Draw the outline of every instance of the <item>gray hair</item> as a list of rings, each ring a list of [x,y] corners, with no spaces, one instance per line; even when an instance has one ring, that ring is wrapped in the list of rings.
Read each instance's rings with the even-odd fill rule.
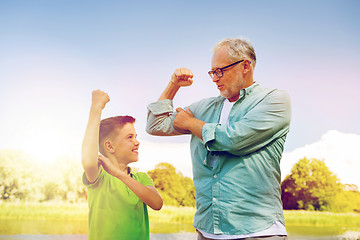
[[[223,47],[228,47],[229,60],[234,61],[241,60],[245,58],[246,59],[250,60],[251,62],[252,67],[255,68],[256,62],[256,56],[255,51],[251,43],[248,39],[242,37],[240,38],[230,38],[224,39],[217,43],[214,47],[212,51],[214,53],[218,50]]]

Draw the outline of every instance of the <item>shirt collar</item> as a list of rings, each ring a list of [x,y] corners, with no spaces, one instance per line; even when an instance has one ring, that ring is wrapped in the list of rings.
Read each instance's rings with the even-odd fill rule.
[[[244,98],[244,96],[249,95],[254,89],[255,88],[260,85],[258,83],[254,82],[252,85],[246,88],[240,90],[240,94],[239,98],[235,103],[239,101],[239,100]],[[217,97],[217,101],[222,102],[227,99],[220,95]]]
[[[236,102],[240,101],[252,92],[254,88],[256,88],[259,84],[255,82],[253,84],[246,88],[241,89],[240,91],[240,95],[238,100],[234,102]]]

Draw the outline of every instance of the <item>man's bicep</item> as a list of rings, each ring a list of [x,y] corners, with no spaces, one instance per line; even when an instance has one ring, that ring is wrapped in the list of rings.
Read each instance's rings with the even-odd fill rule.
[[[163,100],[153,103],[148,106],[148,112],[147,119],[146,130],[149,134],[159,136],[171,136],[176,135],[189,134],[189,132],[174,127],[174,119],[176,114],[173,110],[172,104],[170,100]]]

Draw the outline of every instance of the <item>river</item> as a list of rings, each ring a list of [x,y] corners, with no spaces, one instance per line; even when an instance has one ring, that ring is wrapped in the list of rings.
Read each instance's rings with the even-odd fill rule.
[[[87,240],[87,222],[72,222],[29,220],[8,220],[0,220],[0,240]],[[360,229],[354,229],[343,227],[325,227],[303,226],[287,226],[288,238],[290,240],[360,240]],[[152,223],[150,228],[152,233],[150,235],[150,240],[196,240],[196,234],[191,224],[174,224],[170,223],[166,224],[160,224]]]

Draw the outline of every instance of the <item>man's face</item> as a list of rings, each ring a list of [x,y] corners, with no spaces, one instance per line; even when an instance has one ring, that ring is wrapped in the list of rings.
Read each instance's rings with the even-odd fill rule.
[[[227,98],[231,102],[235,101],[239,98],[240,92],[244,85],[244,79],[243,75],[241,71],[241,63],[240,63],[223,70],[223,76],[219,78],[215,74],[213,81],[217,86],[217,87],[220,92],[221,96]],[[214,54],[212,58],[212,71],[218,68],[222,68],[233,63],[229,61],[228,56],[228,52],[226,47],[217,50]]]
[[[139,143],[137,139],[137,135],[133,124],[131,123],[126,123],[121,129],[117,129],[117,136],[114,138],[113,143],[115,151],[115,154],[118,160],[120,160],[125,164],[138,161],[138,151],[140,143]]]

